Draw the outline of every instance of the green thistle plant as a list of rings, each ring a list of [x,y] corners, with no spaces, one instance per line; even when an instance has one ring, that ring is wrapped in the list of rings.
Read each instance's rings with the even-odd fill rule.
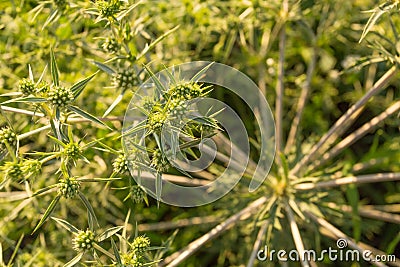
[[[146,196],[146,194],[144,190],[138,185],[132,185],[130,191],[130,196],[133,201],[133,202],[137,203],[141,203],[145,200]]]
[[[167,121],[168,119],[169,114],[166,112],[162,111],[152,111],[149,115],[147,121],[147,125],[150,131],[153,132],[159,132]]]
[[[80,186],[80,182],[73,177],[69,177],[65,178],[61,178],[57,186],[58,188],[58,194],[59,194],[66,198],[74,198],[79,192]]]
[[[157,148],[157,149],[154,150],[152,154],[150,167],[151,167],[160,173],[163,173],[169,169],[171,165],[170,164],[166,157],[161,151],[161,150]]]
[[[97,0],[96,3],[98,9],[102,17],[103,16],[105,18],[113,17],[120,11],[121,5],[122,5],[120,0],[111,0],[107,1],[101,0]]]
[[[203,95],[205,89],[206,89],[210,87],[202,88],[199,84],[192,82],[181,82],[171,86],[167,93],[167,95],[171,96],[171,98],[176,98],[186,100],[194,99]]]
[[[20,80],[18,86],[19,92],[20,90],[23,94],[24,95],[30,95],[35,93],[36,92],[36,88],[35,84],[32,80],[24,78]]]
[[[127,172],[129,170],[128,165],[129,163],[127,159],[125,154],[124,153],[120,153],[116,159],[114,161],[112,165],[113,165],[113,172],[116,173],[122,174]]]
[[[40,160],[29,159],[27,160],[23,160],[22,163],[22,170],[25,176],[28,177],[34,177],[41,173],[42,169],[42,162],[38,161]]]
[[[150,240],[147,236],[143,235],[135,238],[131,245],[132,249],[135,253],[135,254],[139,255],[145,252],[150,246]]]
[[[57,86],[54,86],[50,88],[50,92],[48,94],[48,99],[54,106],[58,108],[63,109],[71,103],[72,103],[74,99],[74,95],[71,89],[69,88]]]
[[[168,103],[167,109],[170,116],[171,116],[178,119],[183,117],[184,115],[187,111],[188,107],[184,100],[182,100],[179,98],[172,98]]]
[[[102,45],[103,50],[109,53],[117,53],[119,51],[120,47],[119,43],[118,42],[115,38],[106,38]]]
[[[89,250],[93,248],[93,244],[95,243],[95,235],[91,230],[87,229],[88,230],[84,231],[81,230],[77,233],[72,242],[73,244],[73,249],[79,252]]]
[[[9,162],[5,162],[5,164],[4,165],[0,167],[1,169],[5,174],[4,180],[1,182],[3,182],[8,179],[11,179],[12,181],[16,181],[22,178],[24,173],[23,169],[23,165],[18,161],[11,161]]]
[[[0,147],[5,148],[7,144],[13,147],[14,146],[16,146],[18,140],[17,135],[10,127],[5,127],[1,129],[0,130]]]
[[[63,147],[62,155],[66,157],[67,160],[71,160],[75,161],[81,158],[83,158],[83,154],[82,153],[83,151],[79,144],[74,142],[73,142],[66,144],[64,148]]]
[[[113,82],[115,87],[120,88],[124,91],[131,88],[136,85],[137,85],[138,81],[135,73],[133,69],[132,68],[128,68],[121,70],[121,71],[114,75]]]
[[[143,257],[144,256],[138,255],[134,252],[128,252],[130,253],[125,253],[121,255],[121,260],[124,267],[143,267],[146,262]]]

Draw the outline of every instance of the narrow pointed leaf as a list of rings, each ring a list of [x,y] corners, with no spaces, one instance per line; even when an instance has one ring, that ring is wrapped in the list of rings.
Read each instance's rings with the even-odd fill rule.
[[[74,98],[75,99],[80,95],[85,87],[88,83],[98,72],[98,71],[88,77],[78,82],[71,87],[71,91],[73,92]]]
[[[114,254],[117,264],[121,264],[122,266],[122,261],[119,254],[118,249],[116,245],[114,240],[111,237],[111,244]]]
[[[210,67],[215,63],[213,62],[212,62],[206,66],[194,75],[191,79],[192,82],[198,82],[199,79],[203,76],[205,72],[207,72]]]
[[[108,66],[102,63],[97,61],[93,61],[93,65],[94,63],[98,68],[111,75],[113,75],[117,72]]]
[[[93,209],[91,205],[85,196],[80,192],[79,191],[79,196],[83,203],[87,209],[90,215],[95,223],[95,224],[99,226],[99,224],[97,220],[97,218]]]
[[[42,103],[47,101],[47,99],[46,98],[36,97],[23,97],[19,98],[11,99],[1,103],[3,106],[3,104],[14,103]]]
[[[100,124],[110,129],[110,127],[108,126],[103,122],[94,116],[87,112],[83,110],[76,106],[68,106],[68,109],[73,112],[95,123]]]
[[[62,219],[57,218],[55,217],[51,217],[51,219],[52,219],[62,226],[63,227],[70,232],[74,234],[76,234],[80,231],[77,228],[68,222]]]
[[[123,98],[124,94],[124,92],[122,92],[113,102],[110,106],[105,112],[103,115],[103,117],[105,117],[109,115],[116,106],[120,103]]]
[[[73,259],[64,265],[64,267],[72,267],[78,263],[80,261],[84,254],[84,252],[80,252],[80,253],[76,255]]]
[[[50,66],[52,79],[55,86],[59,86],[59,72],[57,64],[54,53],[53,49],[51,49],[50,54]]]
[[[125,227],[121,226],[116,226],[118,227],[113,227],[108,229],[101,234],[100,234],[98,238],[98,242],[101,242],[117,233],[118,232]]]
[[[51,202],[49,206],[42,217],[38,224],[33,231],[32,234],[36,232],[44,223],[49,217],[58,203],[61,197],[61,195],[57,195],[55,199]]]

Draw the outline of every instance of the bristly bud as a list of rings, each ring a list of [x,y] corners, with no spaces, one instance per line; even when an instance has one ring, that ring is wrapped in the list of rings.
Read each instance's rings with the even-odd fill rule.
[[[24,78],[19,81],[18,88],[23,94],[24,95],[30,95],[35,93],[36,89],[35,84],[32,80]]]
[[[62,154],[68,159],[77,160],[81,157],[82,157],[82,150],[78,143],[70,142],[72,143],[68,143],[63,150]]]
[[[184,116],[184,115],[187,111],[188,107],[184,100],[182,100],[178,98],[174,99],[174,98],[170,100],[168,104],[168,111],[169,115],[176,118],[180,118]]]
[[[131,245],[132,248],[135,253],[138,254],[144,253],[150,246],[150,239],[144,235],[143,235],[135,238]]]
[[[121,255],[121,260],[124,267],[140,267],[144,266],[145,262],[145,261],[142,255],[138,255],[134,252],[129,252]]]
[[[162,111],[154,111],[150,113],[147,119],[147,125],[152,132],[157,132],[161,130],[164,124],[168,119],[168,113],[166,113]]]
[[[95,236],[93,232],[91,230],[87,229],[86,231],[79,231],[77,235],[75,237],[72,242],[73,244],[73,249],[80,252],[88,250],[92,248],[93,248],[93,244],[95,243]]]
[[[36,92],[39,94],[47,94],[50,90],[50,86],[47,82],[42,80],[43,81],[40,81],[36,88]]]
[[[56,86],[51,88],[49,93],[48,95],[48,99],[55,107],[64,108],[68,105],[74,100],[74,96],[73,93],[70,88],[60,87]]]
[[[28,160],[24,160],[22,163],[22,169],[24,174],[28,177],[34,176],[38,175],[41,171],[42,169],[42,164],[39,160],[29,159]]]
[[[11,161],[13,162],[7,162],[2,166],[0,168],[5,174],[5,178],[8,179],[8,178],[14,181],[16,181],[22,178],[23,176],[23,170],[22,165],[20,162],[16,161]]]
[[[126,68],[117,73],[114,77],[114,81],[113,82],[115,86],[122,89],[123,91],[131,88],[136,85],[137,85],[138,81],[134,71],[132,68]]]
[[[17,135],[12,129],[8,127],[3,127],[5,128],[0,129],[0,147],[6,147],[6,143],[7,144],[11,146],[16,146],[17,142]]]
[[[171,86],[167,94],[171,96],[172,98],[176,98],[180,99],[187,100],[193,99],[201,96],[203,92],[204,89],[198,84],[193,82],[183,82],[185,83],[181,83]]]
[[[153,110],[153,108],[159,105],[159,103],[155,101],[152,97],[148,96],[144,96],[141,101],[140,103],[140,107],[149,112]]]
[[[66,198],[72,198],[76,196],[79,193],[80,185],[79,181],[72,177],[70,178],[62,178],[59,180],[58,187],[58,193],[60,194]]]
[[[146,196],[146,194],[144,190],[138,185],[133,185],[135,186],[132,186],[130,191],[131,193],[131,198],[133,202],[138,203],[142,203]]]
[[[162,173],[166,171],[170,168],[170,164],[166,157],[163,155],[160,149],[155,149],[153,153],[152,152],[152,157],[150,167],[154,168],[156,171]]]
[[[120,46],[116,39],[114,38],[106,38],[102,45],[103,50],[109,53],[115,53],[119,51]]]
[[[113,17],[120,11],[121,3],[121,1],[119,0],[109,0],[111,1],[98,0],[97,2],[96,0],[97,7],[102,17],[106,18]]]
[[[118,155],[118,156],[114,161],[112,165],[113,165],[113,171],[114,173],[118,173],[122,174],[128,171],[129,170],[128,165],[128,161],[125,154],[122,153]]]

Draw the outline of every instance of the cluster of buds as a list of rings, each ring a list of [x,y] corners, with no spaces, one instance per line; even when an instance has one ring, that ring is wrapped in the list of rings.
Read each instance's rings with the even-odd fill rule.
[[[147,125],[152,132],[158,132],[161,130],[165,123],[168,119],[168,113],[162,110],[160,111],[152,111],[149,115],[147,119]]]
[[[95,236],[93,232],[91,230],[87,229],[86,231],[82,231],[82,230],[78,232],[72,242],[73,242],[73,249],[75,249],[77,251],[84,251],[93,248],[93,244],[95,243]]]
[[[12,161],[8,162],[5,162],[5,163],[1,168],[2,171],[4,171],[6,180],[7,179],[10,179],[14,181],[19,180],[23,175],[23,166],[21,162],[17,161]]]
[[[82,155],[82,150],[78,143],[72,142],[70,143],[68,143],[64,148],[62,153],[67,159],[78,160]]]
[[[111,0],[107,1],[103,0],[97,0],[96,3],[98,9],[102,17],[106,18],[113,17],[120,11],[121,5],[121,1],[119,0]]]
[[[9,127],[5,127],[1,129],[0,130],[0,147],[5,147],[6,145],[7,144],[11,146],[15,146],[17,143],[17,136],[15,132],[10,128]]]
[[[182,118],[187,111],[188,108],[187,105],[184,100],[178,98],[174,98],[170,100],[168,104],[168,109],[169,115],[173,117],[174,118]]]
[[[133,252],[129,252],[121,255],[121,260],[124,267],[140,267],[144,266],[145,262],[144,257]]]
[[[156,148],[152,154],[151,162],[150,167],[151,167],[157,171],[157,172],[162,173],[166,171],[170,168],[170,164],[166,157],[163,154],[160,149]]]
[[[72,198],[76,196],[79,193],[80,185],[79,181],[72,177],[70,178],[62,178],[59,180],[58,187],[58,194],[60,194],[66,198]]]
[[[74,96],[73,93],[70,88],[55,86],[51,88],[50,87],[50,91],[48,95],[48,100],[56,107],[60,108],[64,108],[68,105],[74,100]]]
[[[24,78],[19,81],[18,88],[23,94],[24,95],[30,95],[35,93],[36,92],[36,88],[35,84],[32,80]]]
[[[35,176],[39,174],[41,172],[42,168],[42,164],[39,160],[29,159],[28,160],[24,160],[22,163],[22,170],[25,176],[28,177]]]
[[[166,93],[169,95],[173,98],[175,98],[187,100],[193,99],[201,96],[202,95],[205,88],[202,88],[199,84],[192,82],[186,82],[182,83],[179,83],[170,87],[169,91]]]
[[[146,194],[144,190],[138,185],[135,185],[131,187],[130,192],[131,199],[136,203],[142,203],[146,196]]]
[[[115,86],[122,89],[123,91],[131,88],[136,85],[138,81],[134,71],[132,68],[127,68],[122,70],[115,75],[114,76],[114,82],[113,80],[114,86]]]
[[[135,238],[131,245],[132,248],[135,253],[138,254],[144,253],[150,246],[150,240],[147,236],[143,235]]]
[[[115,38],[106,38],[102,45],[103,50],[109,53],[115,53],[119,51],[120,46],[118,42]]]
[[[122,153],[118,155],[118,156],[114,161],[112,165],[113,165],[113,171],[114,173],[118,173],[122,174],[128,171],[128,165],[129,163],[127,159],[125,154],[123,153]]]

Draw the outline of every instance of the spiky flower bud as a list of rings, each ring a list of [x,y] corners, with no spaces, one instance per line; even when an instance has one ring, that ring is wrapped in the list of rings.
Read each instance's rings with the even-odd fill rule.
[[[145,262],[144,258],[140,255],[137,255],[137,254],[133,252],[128,252],[130,253],[125,253],[121,255],[121,260],[123,264],[123,266],[130,267],[140,267],[144,266]]]
[[[93,248],[93,244],[95,243],[95,236],[93,232],[90,230],[88,229],[85,231],[80,230],[76,235],[72,242],[73,244],[73,249],[77,251],[84,251]]]
[[[112,165],[113,165],[113,171],[114,173],[118,173],[122,174],[128,171],[128,163],[129,163],[127,159],[125,154],[123,153],[121,153],[114,161]]]
[[[168,118],[168,113],[166,113],[162,111],[156,111],[150,113],[147,119],[147,125],[151,131],[155,132],[156,131],[160,131],[167,120]]]
[[[146,195],[145,191],[138,185],[133,185],[135,186],[132,186],[130,191],[131,193],[131,199],[136,203],[142,203]]]
[[[39,160],[29,159],[28,160],[24,160],[22,163],[22,167],[23,173],[27,176],[35,176],[37,175],[41,172],[42,168],[42,164]]]
[[[68,105],[74,100],[74,96],[73,93],[70,88],[61,87],[57,86],[55,86],[50,89],[50,91],[48,95],[48,99],[55,107],[64,108]]]
[[[110,53],[115,53],[119,51],[120,46],[116,39],[114,38],[106,38],[102,45],[103,50]]]
[[[149,112],[153,110],[153,108],[154,108],[159,105],[152,97],[148,96],[144,96],[141,101],[140,103],[140,107]]]
[[[140,254],[146,251],[150,246],[150,240],[147,236],[143,235],[135,238],[131,245],[133,250],[136,254]]]
[[[178,98],[171,99],[168,104],[168,112],[170,116],[177,118],[181,118],[187,111],[188,107],[184,100],[182,100]]]
[[[131,88],[135,85],[137,84],[137,78],[132,68],[126,68],[117,73],[114,77],[114,81],[113,82],[115,86],[122,89],[122,90],[126,90]]]
[[[185,83],[181,83],[171,86],[168,92],[168,95],[171,95],[173,98],[177,98],[187,100],[193,99],[202,95],[203,90],[199,84],[192,82],[183,82]]]
[[[166,171],[170,168],[170,164],[166,157],[163,154],[160,149],[155,149],[153,153],[152,152],[152,157],[150,166],[156,170],[158,172],[162,173]]]
[[[36,89],[35,84],[32,80],[24,78],[19,81],[18,88],[24,95],[27,95],[34,94]]]
[[[9,127],[5,127],[1,129],[0,130],[0,147],[5,147],[6,145],[7,144],[11,146],[15,146],[17,143],[17,136],[15,132],[10,128]]]
[[[66,198],[72,198],[78,194],[80,187],[80,183],[75,178],[71,177],[72,178],[62,178],[59,180],[58,187],[58,193],[65,197]]]
[[[78,143],[70,142],[72,143],[68,143],[63,150],[63,155],[67,157],[69,159],[75,160],[79,159],[82,155],[82,150]]]
[[[40,94],[47,94],[50,90],[50,86],[47,82],[42,80],[43,81],[40,81],[36,88],[36,92]]]
[[[23,175],[23,170],[22,165],[20,162],[16,161],[11,161],[13,162],[6,162],[1,168],[1,169],[5,174],[5,178],[8,178],[15,181],[20,179]]]
[[[101,15],[102,16],[106,18],[112,17],[117,14],[120,10],[121,5],[121,1],[119,0],[112,0],[106,1],[102,0],[98,0],[97,2],[96,0],[97,7]]]

